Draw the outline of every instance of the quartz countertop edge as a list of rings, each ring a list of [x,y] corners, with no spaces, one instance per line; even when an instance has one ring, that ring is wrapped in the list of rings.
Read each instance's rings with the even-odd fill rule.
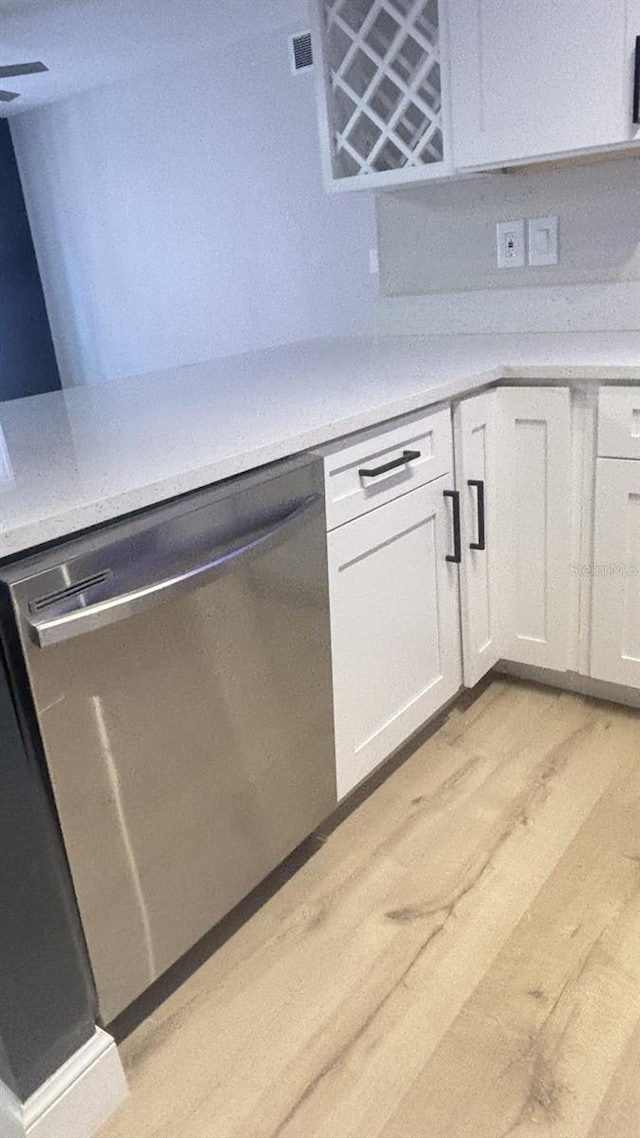
[[[610,336],[600,333],[490,337],[388,337],[308,342],[232,358],[0,404],[0,557],[1,561],[107,521],[305,451],[317,449],[341,437],[481,389],[500,380],[541,381],[601,380],[627,382],[640,381],[640,332]]]

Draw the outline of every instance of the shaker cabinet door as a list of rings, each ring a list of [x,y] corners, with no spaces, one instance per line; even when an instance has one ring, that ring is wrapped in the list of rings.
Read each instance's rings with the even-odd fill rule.
[[[640,462],[621,459],[597,459],[594,538],[591,644],[591,675],[595,678],[640,689]]]
[[[328,536],[338,795],[342,798],[452,697],[461,685],[458,565],[446,559],[454,553],[453,499],[442,493],[453,489],[453,479],[448,474],[332,531]]]
[[[454,423],[456,482],[460,495],[462,527],[462,557],[460,567],[460,583],[464,680],[466,686],[471,687],[497,662],[501,654],[499,643],[499,597],[497,586],[498,552],[497,548],[496,503],[497,484],[495,422],[497,391],[490,391],[462,401],[455,409]]]
[[[449,6],[452,101],[452,131],[455,167],[460,168],[515,162],[574,151],[598,149],[634,140],[639,129],[633,121],[633,89],[635,37],[640,34],[639,0],[527,0],[455,0]]]
[[[569,599],[571,591],[571,409],[569,388],[504,387],[498,390],[498,473],[499,561],[497,583],[500,608],[502,656],[507,660],[565,671],[569,660]]]

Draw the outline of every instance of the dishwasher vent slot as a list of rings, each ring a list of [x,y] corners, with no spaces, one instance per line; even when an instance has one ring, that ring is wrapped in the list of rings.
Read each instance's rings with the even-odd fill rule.
[[[40,612],[60,602],[74,597],[105,582],[111,575],[111,570],[104,570],[37,599],[29,604],[30,611],[34,613]]]

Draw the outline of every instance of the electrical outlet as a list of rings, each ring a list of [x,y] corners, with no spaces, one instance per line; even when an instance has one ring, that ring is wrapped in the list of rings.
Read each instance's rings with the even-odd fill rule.
[[[525,266],[525,222],[523,218],[519,220],[498,222],[496,226],[497,250],[497,263],[499,268],[521,268]]]
[[[534,266],[543,266],[554,265],[558,263],[558,217],[546,217],[528,220],[528,243],[529,265]]]
[[[371,275],[379,275],[379,259],[377,246],[369,249],[369,270]]]

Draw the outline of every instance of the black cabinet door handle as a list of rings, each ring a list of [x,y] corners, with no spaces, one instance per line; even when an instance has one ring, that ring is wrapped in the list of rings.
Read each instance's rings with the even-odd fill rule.
[[[462,558],[461,549],[460,501],[460,495],[458,490],[444,490],[443,497],[452,499],[453,511],[454,549],[454,554],[446,554],[446,561],[452,563],[459,564]]]
[[[486,550],[485,537],[485,502],[484,481],[472,479],[467,482],[468,487],[475,487],[477,491],[477,541],[470,543],[469,548],[475,550]]]
[[[421,452],[414,450],[405,450],[400,457],[392,460],[378,467],[367,469],[360,469],[358,473],[360,477],[372,478],[380,476],[393,470],[407,465],[412,461],[421,457]]]
[[[640,123],[640,34],[635,37],[635,54],[633,72],[633,123]]]

